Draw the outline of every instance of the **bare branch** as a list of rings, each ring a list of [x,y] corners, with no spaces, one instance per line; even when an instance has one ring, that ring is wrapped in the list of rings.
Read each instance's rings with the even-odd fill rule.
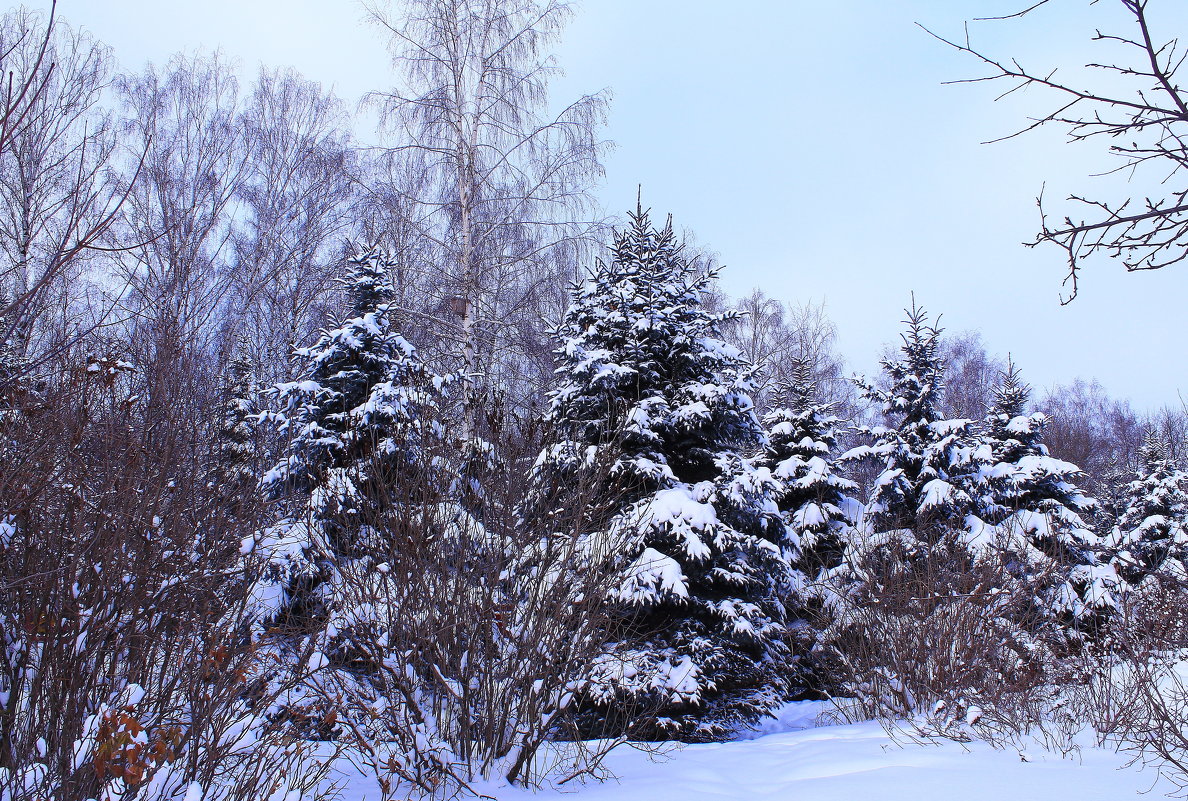
[[[964,44],[921,28],[945,45],[977,58],[989,74],[948,83],[1009,82],[1011,87],[994,99],[1002,99],[1021,89],[1033,87],[1053,93],[1060,99],[1055,109],[1011,134],[989,140],[998,143],[1052,124],[1064,128],[1070,141],[1087,141],[1104,135],[1112,141],[1106,152],[1121,163],[1098,174],[1106,175],[1127,169],[1133,179],[1153,168],[1164,172],[1150,177],[1167,189],[1162,197],[1091,200],[1073,194],[1068,201],[1089,209],[1092,215],[1082,220],[1065,215],[1059,224],[1048,223],[1042,195],[1037,201],[1041,211],[1041,228],[1031,246],[1049,242],[1065,251],[1068,270],[1063,283],[1070,290],[1061,303],[1072,302],[1079,290],[1079,273],[1084,259],[1099,254],[1119,259],[1128,271],[1156,270],[1178,263],[1188,256],[1188,188],[1184,188],[1184,170],[1188,165],[1188,97],[1176,79],[1188,52],[1179,52],[1176,38],[1161,42],[1151,33],[1147,0],[1118,0],[1136,26],[1134,35],[1097,32],[1091,41],[1124,46],[1137,54],[1138,63],[1088,62],[1086,68],[1106,71],[1130,82],[1126,87],[1104,91],[1078,88],[1057,77],[1055,69],[1040,73],[1023,66],[1016,60],[1006,61],[989,56],[971,44],[967,33]],[[1043,0],[1019,12],[986,20],[1018,19],[1047,4]],[[1141,204],[1142,210],[1129,210]]]

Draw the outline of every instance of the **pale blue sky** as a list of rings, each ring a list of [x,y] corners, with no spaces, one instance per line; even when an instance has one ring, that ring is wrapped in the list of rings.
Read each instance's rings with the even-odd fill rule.
[[[1023,3],[1000,0],[733,0],[584,0],[558,54],[567,76],[554,85],[558,99],[610,87],[614,94],[607,136],[616,142],[600,197],[612,213],[628,208],[642,183],[645,203],[695,232],[700,243],[720,253],[727,290],[740,295],[757,286],[788,301],[824,300],[839,328],[841,349],[855,370],[872,371],[881,343],[895,339],[910,291],[950,329],[979,328],[992,351],[1011,353],[1033,383],[1041,385],[1097,376],[1111,392],[1145,406],[1175,403],[1188,387],[1183,355],[1188,268],[1125,276],[1113,263],[1090,264],[1077,302],[1060,308],[1061,251],[1021,247],[1038,225],[1034,199],[1046,179],[1050,198],[1096,189],[1087,173],[1109,165],[1097,149],[1068,148],[1055,132],[988,146],[978,142],[1013,131],[1027,112],[1047,107],[1036,95],[994,104],[992,86],[942,86],[942,81],[977,74],[977,65],[937,43],[915,26],[917,21],[949,36],[961,36],[963,20],[1017,10]],[[358,0],[60,0],[60,13],[110,44],[125,68],[163,61],[175,50],[220,47],[252,72],[256,64],[291,65],[353,102],[366,90],[387,87],[394,79],[380,38],[363,24]],[[1022,56],[1027,64],[1056,66],[1100,57],[1086,41],[1095,27],[1109,25],[1111,7],[1082,0],[1055,0],[1050,9],[1023,23],[980,23],[972,35],[999,54]],[[1164,24],[1176,33],[1188,32],[1188,10],[1181,8]]]

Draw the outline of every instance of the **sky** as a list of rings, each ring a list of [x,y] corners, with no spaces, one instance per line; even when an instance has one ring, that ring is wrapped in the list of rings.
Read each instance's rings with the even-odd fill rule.
[[[1145,409],[1188,400],[1184,354],[1188,267],[1129,275],[1107,258],[1088,263],[1077,300],[1061,307],[1064,254],[1054,247],[1026,248],[1038,228],[1037,193],[1057,201],[1071,193],[1101,194],[1119,178],[1090,177],[1111,165],[1100,146],[1071,146],[1057,130],[986,145],[1050,106],[1038,93],[1019,93],[996,103],[994,85],[943,83],[980,74],[976,62],[930,37],[919,24],[948,37],[964,37],[964,21],[1016,11],[1028,3],[1005,0],[732,0],[583,0],[556,53],[565,74],[551,88],[555,103],[607,88],[613,95],[605,137],[615,142],[598,195],[612,214],[634,206],[637,185],[656,216],[670,213],[724,264],[722,283],[735,296],[756,288],[790,303],[824,303],[839,332],[838,347],[858,373],[874,371],[882,344],[897,339],[911,294],[950,331],[978,329],[991,352],[1010,355],[1039,390],[1080,377],[1100,380],[1109,392]],[[59,0],[59,13],[112,47],[120,66],[131,71],[181,50],[220,48],[250,75],[259,65],[292,66],[353,104],[367,91],[396,83],[381,36],[366,24],[360,0]],[[1103,57],[1088,38],[1118,19],[1110,3],[1054,0],[1024,20],[969,23],[973,43],[1004,57],[1016,57],[1035,69],[1081,64]],[[1153,22],[1170,36],[1188,30],[1188,4],[1167,3]]]

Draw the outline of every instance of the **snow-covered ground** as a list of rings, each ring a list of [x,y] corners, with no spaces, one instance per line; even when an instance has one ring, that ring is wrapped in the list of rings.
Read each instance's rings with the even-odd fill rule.
[[[751,740],[670,749],[659,757],[624,747],[612,753],[607,764],[618,779],[532,792],[508,787],[482,786],[475,789],[503,801],[716,801],[775,801],[1121,801],[1149,792],[1156,799],[1172,789],[1167,783],[1157,783],[1155,772],[1126,766],[1126,757],[1105,749],[1086,747],[1067,758],[1028,747],[1025,762],[1017,750],[996,750],[983,743],[960,744],[947,741],[920,745],[901,737],[891,738],[879,723],[814,726],[814,705],[794,705]],[[359,778],[347,782],[342,801],[379,801],[372,784]]]

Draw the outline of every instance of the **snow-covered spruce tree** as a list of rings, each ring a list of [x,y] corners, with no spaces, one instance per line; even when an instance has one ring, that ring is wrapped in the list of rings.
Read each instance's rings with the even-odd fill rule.
[[[899,357],[884,359],[882,365],[888,386],[885,390],[863,381],[858,382],[868,400],[879,405],[884,416],[893,426],[877,426],[860,429],[873,443],[851,449],[841,460],[877,459],[883,465],[866,509],[865,526],[873,536],[895,531],[909,540],[908,551],[945,543],[953,545],[957,534],[981,522],[970,518],[978,512],[977,487],[981,480],[980,468],[988,453],[979,448],[972,421],[966,419],[944,420],[939,412],[943,392],[944,363],[940,353],[940,329],[929,323],[927,313],[914,302],[904,322],[907,327]]]
[[[1098,506],[1093,517],[1094,529],[1101,534],[1113,531],[1125,509],[1127,501],[1127,490],[1135,474],[1134,466],[1129,464],[1123,455],[1115,451],[1110,454],[1101,470],[1096,497]]]
[[[786,565],[775,542],[783,534],[773,497],[779,483],[748,457],[764,440],[750,396],[750,366],[717,336],[722,318],[703,309],[700,298],[711,280],[684,258],[670,222],[658,231],[638,208],[626,229],[617,234],[609,262],[598,262],[589,279],[579,287],[559,329],[559,387],[552,393],[551,422],[567,442],[544,452],[538,470],[590,448],[617,448],[615,473],[627,490],[605,534],[622,555],[622,572],[608,592],[614,611],[605,654],[579,686],[575,706],[578,731],[585,735],[702,741],[722,739],[774,709],[785,692],[780,670],[785,659],[784,614],[778,589],[787,584]]]
[[[1100,564],[1096,554],[1100,547],[1099,539],[1082,517],[1093,513],[1097,503],[1078,488],[1076,481],[1083,473],[1076,465],[1051,457],[1042,437],[1049,418],[1041,412],[1027,413],[1031,390],[1012,363],[1008,362],[985,420],[984,436],[991,449],[993,466],[987,471],[988,478],[982,496],[982,518],[994,527],[994,547],[1013,556],[1015,572],[1039,578],[1044,587],[1040,616],[1083,630],[1095,630],[1114,607],[1117,578],[1111,566]]]
[[[314,345],[296,350],[299,378],[269,390],[280,410],[261,415],[289,440],[282,459],[264,475],[260,485],[268,497],[281,503],[286,518],[260,536],[260,541],[243,544],[245,553],[257,548],[267,556],[271,571],[258,590],[260,620],[314,634],[319,650],[332,660],[350,660],[351,627],[367,624],[341,598],[335,586],[348,564],[354,572],[383,568],[376,557],[390,550],[389,533],[374,528],[396,488],[431,488],[443,482],[425,474],[434,460],[427,458],[445,436],[437,415],[442,381],[428,370],[411,344],[392,328],[388,303],[390,296],[387,255],[374,249],[352,259],[341,283],[349,299],[350,316],[333,329],[324,330]]]
[[[1009,616],[1017,602],[1013,593],[1000,591],[1005,578],[996,564],[981,559],[974,542],[987,528],[977,513],[990,452],[967,419],[944,419],[940,412],[944,374],[939,330],[913,301],[899,354],[883,360],[884,389],[859,381],[868,398],[878,403],[888,425],[861,429],[871,443],[852,449],[840,459],[843,463],[872,458],[881,468],[861,524],[854,533],[843,569],[839,571],[829,628],[823,634],[847,694],[854,696],[866,715],[902,717],[947,710],[956,715],[975,698],[980,699],[1035,673],[1028,635]]]
[[[1154,431],[1147,430],[1139,456],[1140,462],[1136,477],[1127,488],[1125,506],[1113,534],[1113,547],[1117,550],[1113,562],[1120,574],[1130,585],[1137,586],[1151,580],[1166,584],[1181,583],[1188,579],[1188,474],[1178,469],[1168,456],[1166,445]]]
[[[828,578],[842,564],[851,535],[861,516],[861,504],[851,496],[858,486],[836,472],[830,456],[837,444],[837,418],[831,414],[833,404],[819,403],[809,362],[798,359],[792,366],[790,382],[776,391],[785,404],[764,416],[769,438],[759,465],[767,468],[781,482],[776,498],[785,526],[779,543],[791,567],[791,582],[785,596],[795,668],[789,678],[792,692],[828,692],[832,685],[827,668],[822,662],[818,639],[832,592]]]
[[[242,504],[244,500],[252,495],[259,478],[256,424],[259,414],[257,391],[254,380],[255,366],[242,345],[227,366],[221,389],[221,400],[207,474],[207,486],[230,511]]]

